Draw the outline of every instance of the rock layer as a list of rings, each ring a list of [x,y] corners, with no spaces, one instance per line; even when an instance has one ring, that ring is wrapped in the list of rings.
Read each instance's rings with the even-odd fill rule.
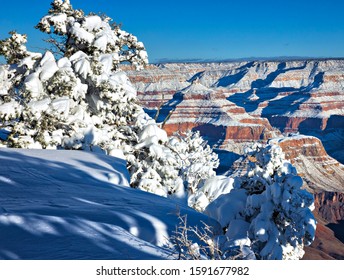
[[[138,96],[144,106],[154,111],[161,105],[170,106],[170,111],[177,105],[170,102],[177,98],[177,104],[181,92],[196,82],[211,92],[212,99],[221,101],[226,100],[231,102],[232,106],[236,106],[236,116],[242,112],[258,119],[268,120],[271,126],[279,129],[282,133],[295,132],[316,136],[320,138],[329,154],[344,164],[344,153],[342,148],[344,144],[344,60],[325,60],[269,61],[211,63],[175,63],[151,65],[146,70],[138,72],[127,69],[130,78],[138,89]],[[246,140],[250,137],[257,139],[258,132],[250,133],[246,131],[245,133],[225,133],[224,144],[230,140]],[[180,124],[179,128],[173,125],[172,129],[189,129],[191,124]],[[189,101],[184,109],[192,109],[192,102]],[[208,98],[209,94],[200,94],[197,98]],[[179,116],[185,117],[182,122],[187,122],[186,112]],[[173,118],[166,123],[173,122]]]
[[[344,192],[344,165],[341,164],[336,160],[328,155],[319,139],[315,137],[303,135],[288,136],[290,137],[276,138],[269,141],[279,145],[285,153],[286,158],[290,160],[296,168],[300,176],[302,176],[304,180],[306,188],[311,192],[316,193],[324,191],[334,192],[335,191]]]
[[[327,191],[315,194],[315,203],[317,214],[324,219],[329,223],[337,223],[341,221],[344,221],[344,193],[332,192],[325,192]]]
[[[335,233],[331,229],[324,225],[324,223],[320,221],[317,225],[316,233],[314,242],[308,247],[305,247],[305,254],[303,258],[305,260],[333,260],[337,259],[342,260],[344,259],[344,244],[337,237],[336,239]],[[317,220],[321,219],[316,216]]]
[[[317,225],[315,240],[310,247],[304,249],[306,253],[303,259],[308,259],[312,260],[317,259],[344,259],[344,194],[336,192],[325,192],[314,194],[315,202],[315,207],[314,214],[318,222]]]
[[[227,100],[222,91],[211,90],[197,82],[193,82],[190,86],[184,89],[174,98],[175,102],[169,102],[161,111],[164,118],[168,118],[163,128],[170,134],[177,131],[196,130],[200,131],[202,136],[207,139],[210,144],[217,144],[221,146],[225,146],[228,139],[239,141],[248,141],[266,139],[272,135],[272,128],[267,119],[255,117],[253,117],[246,113],[244,109]],[[164,111],[170,114],[164,116]]]

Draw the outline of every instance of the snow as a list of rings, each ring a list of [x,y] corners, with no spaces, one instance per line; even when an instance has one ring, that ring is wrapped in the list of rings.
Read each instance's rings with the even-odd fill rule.
[[[221,195],[215,200],[210,204],[207,207],[204,212],[206,214],[216,219],[220,223],[222,228],[227,227],[230,223],[230,221],[240,218],[240,212],[244,212],[246,205],[247,194],[246,194],[245,190],[241,189],[233,189],[230,193]]]
[[[42,66],[48,62],[55,62],[55,60],[54,56],[50,51],[46,51],[41,60],[40,61],[40,66]]]
[[[29,108],[31,109],[33,113],[37,114],[39,117],[41,114],[41,112],[48,110],[49,106],[50,102],[51,104],[51,100],[50,98],[46,98],[38,101],[32,101],[28,103]]]
[[[19,103],[13,100],[12,101],[7,103],[1,104],[0,105],[0,114],[1,118],[8,119],[11,117],[13,117],[16,115],[16,111],[19,111],[20,106]]]
[[[42,83],[39,78],[39,73],[37,72],[35,72],[26,77],[26,78],[24,82],[25,86],[25,89],[30,93],[33,98],[37,98],[41,93],[43,91],[43,87]]]
[[[67,57],[62,57],[64,58],[59,59],[57,63],[57,66],[60,68],[70,68],[72,65],[70,61]]]
[[[67,15],[63,13],[60,14],[47,16],[46,16],[41,20],[44,24],[49,25],[49,21],[50,22],[54,25],[54,29],[59,32],[64,34],[67,32],[67,28],[65,23],[67,19]]]
[[[217,228],[218,224],[213,220],[191,209],[178,204],[174,201],[128,187],[129,176],[124,160],[120,158],[81,151],[8,149],[0,149],[0,233],[0,259],[170,259],[172,251],[164,246],[178,223],[178,214],[188,215],[188,224],[201,226],[201,220]],[[121,151],[113,151],[114,155],[124,156]]]
[[[45,81],[49,80],[59,69],[59,68],[56,63],[55,59],[52,53],[48,51],[47,51],[40,62],[40,64],[42,67],[40,75],[40,80],[44,82]]]
[[[197,191],[189,196],[188,201],[189,199],[188,205],[193,207],[193,208],[197,209],[201,212],[203,212],[210,202],[215,200],[222,194],[228,193],[233,189],[234,179],[224,176],[214,176],[205,180],[199,184]],[[200,172],[202,171],[196,170],[190,170],[193,172]],[[203,163],[202,167],[207,168]]]
[[[99,62],[102,64],[103,68],[102,70],[108,75],[111,73],[113,65],[113,61],[112,56],[111,54],[103,54],[99,56]]]
[[[229,246],[250,246],[251,242],[247,235],[247,233],[249,229],[250,224],[242,220],[238,219],[231,221],[228,231],[227,230],[226,235],[228,238],[228,243],[230,243]]]
[[[106,49],[108,43],[108,39],[106,35],[101,35],[96,38],[94,42],[94,46],[104,52]]]
[[[315,236],[316,222],[311,211],[314,210],[314,200],[311,194],[302,189],[303,181],[292,164],[284,159],[284,155],[280,147],[272,144],[263,147],[256,143],[252,148],[247,148],[246,155],[255,159],[249,163],[246,175],[241,177],[235,177],[234,188],[228,193],[220,196],[206,207],[205,213],[220,222],[221,226],[228,229],[226,234],[229,240],[224,245],[224,251],[227,245],[229,251],[239,246],[241,254],[243,245],[250,257],[253,252],[258,259],[301,259],[304,253],[303,246],[309,246],[313,241]],[[290,253],[290,247],[296,249]],[[245,226],[247,221],[250,226]]]
[[[53,100],[51,104],[53,109],[60,113],[66,117],[68,116],[70,107],[70,99],[68,98],[60,98]]]
[[[127,94],[129,99],[132,98],[136,98],[137,92],[135,88],[131,83],[128,77],[124,71],[122,71],[112,72],[109,78],[109,82],[115,86],[121,85],[121,87],[123,87]]]
[[[75,70],[76,74],[77,73],[85,79],[86,79],[88,75],[91,71],[91,66],[87,56],[84,52],[80,51],[79,51],[70,57],[70,61],[73,63]]]
[[[168,139],[166,131],[160,128],[155,124],[148,124],[143,130],[141,134],[139,136],[139,141],[140,143],[137,148],[140,148],[145,146],[149,146],[153,144],[157,144],[160,141],[164,143],[168,141]]]
[[[71,33],[78,41],[85,42],[91,44],[95,38],[94,35],[81,27],[80,23],[76,22],[71,29]]]
[[[316,137],[308,135],[298,134],[299,133],[295,134],[291,134],[287,137],[277,137],[270,140],[270,142],[274,144],[281,143],[286,142],[284,141],[299,140],[316,139],[317,139]]]
[[[2,66],[0,66],[0,96],[6,95],[9,93],[7,92],[10,85],[10,84],[8,80],[8,72],[6,68]]]
[[[95,16],[87,16],[84,21],[83,26],[87,31],[92,31],[101,28],[102,24],[102,20],[99,16],[93,15]]]

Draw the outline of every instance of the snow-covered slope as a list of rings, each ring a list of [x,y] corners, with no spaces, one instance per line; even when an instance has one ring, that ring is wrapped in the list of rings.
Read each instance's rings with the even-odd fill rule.
[[[218,224],[209,218],[172,200],[127,187],[129,177],[123,158],[79,151],[52,150],[0,149],[0,259],[164,259],[171,258],[171,251],[165,247],[178,222],[178,215],[188,215],[189,226],[200,225],[202,221],[217,228]]]

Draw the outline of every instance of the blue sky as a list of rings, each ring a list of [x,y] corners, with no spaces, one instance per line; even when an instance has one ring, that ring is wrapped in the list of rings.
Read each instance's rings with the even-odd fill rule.
[[[227,0],[198,1],[176,0],[171,1],[141,0],[122,1],[100,0],[71,0],[73,8],[80,8],[87,12],[104,12],[118,23],[122,23],[122,28],[135,35],[145,44],[151,62],[157,62],[165,59],[169,60],[198,59],[231,59],[249,57],[302,56],[311,57],[344,57],[344,0],[311,1],[301,0],[240,0],[235,1]],[[50,0],[14,0],[1,2],[0,17],[0,38],[6,38],[8,31],[13,30],[28,34],[29,38],[28,49],[38,51],[44,35],[32,27],[38,23],[40,18],[46,14],[50,6]]]

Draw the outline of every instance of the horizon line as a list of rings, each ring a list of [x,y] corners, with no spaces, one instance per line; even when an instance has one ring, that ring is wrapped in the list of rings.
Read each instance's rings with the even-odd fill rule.
[[[315,60],[344,60],[344,57],[316,57],[310,56],[312,57],[304,56],[284,56],[262,57],[257,57],[251,56],[253,57],[231,58],[222,59],[218,58],[208,58],[204,59],[200,58],[180,58],[182,59],[176,58],[175,59],[163,58],[154,60],[148,64],[159,64],[180,63],[211,63],[232,62],[255,61],[292,61]]]

